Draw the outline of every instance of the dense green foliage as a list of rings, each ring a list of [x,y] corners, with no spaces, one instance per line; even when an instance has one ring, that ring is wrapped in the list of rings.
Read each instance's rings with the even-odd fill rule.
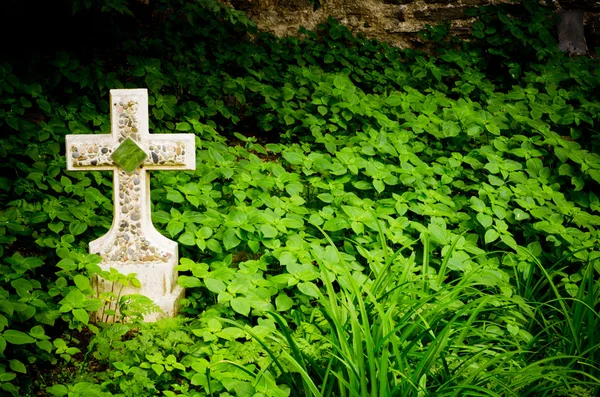
[[[460,396],[593,396],[600,392],[600,250],[599,154],[600,78],[596,59],[569,58],[556,50],[553,14],[531,1],[518,8],[487,7],[479,10],[471,42],[461,42],[445,37],[445,26],[431,27],[424,35],[434,43],[432,54],[397,49],[353,35],[333,19],[316,32],[302,31],[301,38],[280,39],[259,33],[247,17],[212,0],[157,0],[151,16],[131,13],[125,1],[71,1],[74,22],[81,25],[101,15],[108,28],[103,41],[81,32],[89,47],[59,40],[41,45],[23,59],[19,41],[0,61],[0,275],[0,389],[14,395],[93,396]],[[151,133],[181,131],[197,134],[197,171],[151,174],[154,225],[180,245],[180,284],[188,289],[179,318],[148,325],[135,322],[146,307],[141,299],[119,302],[132,323],[95,326],[89,315],[104,303],[91,297],[90,279],[99,273],[99,257],[87,254],[87,243],[105,233],[112,223],[112,181],[110,173],[65,171],[64,135],[109,132],[108,89],[149,87]],[[103,274],[119,283],[132,282],[127,275]]]

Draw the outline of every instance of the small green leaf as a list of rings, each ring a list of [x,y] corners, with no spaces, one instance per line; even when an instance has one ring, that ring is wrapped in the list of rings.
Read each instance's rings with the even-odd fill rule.
[[[334,199],[334,197],[332,194],[328,193],[322,193],[318,195],[317,194],[317,198],[322,201],[326,203],[332,203]]]
[[[260,248],[260,244],[259,242],[254,240],[249,240],[251,241],[247,241],[247,243],[249,247],[252,251],[253,253],[257,253],[258,252]]]
[[[430,234],[434,239],[436,241],[440,244],[444,245],[448,244],[447,231],[445,221],[441,218],[432,218],[432,222],[428,226],[428,230]]]
[[[245,332],[242,330],[236,327],[227,327],[216,333],[216,335],[220,337],[221,338],[231,341],[241,338],[245,337]]]
[[[509,235],[505,234],[502,234],[500,238],[503,243],[516,250],[518,246],[518,245],[513,237]]]
[[[391,95],[385,99],[385,103],[388,105],[393,106],[397,106],[401,104],[404,100],[404,97],[401,95],[403,94],[393,94]]]
[[[201,238],[197,238],[195,241],[196,246],[202,251],[204,251],[206,248],[207,247],[206,240],[205,240]]]
[[[491,226],[493,222],[493,218],[490,215],[482,213],[478,213],[476,217],[480,224],[486,229],[487,229]]]
[[[531,177],[537,177],[543,169],[543,165],[542,161],[538,158],[532,158],[526,161],[527,169]]]
[[[506,216],[506,212],[504,209],[504,208],[494,205],[493,207],[492,205],[492,210],[496,216],[497,217],[500,219],[504,219]]]
[[[65,351],[67,348],[66,342],[62,338],[58,338],[54,340],[53,343],[56,348],[61,351]]]
[[[225,232],[223,236],[223,244],[226,250],[230,250],[240,244],[241,240],[237,237],[235,228],[230,228],[225,231]]]
[[[484,236],[485,242],[487,244],[492,243],[500,237],[499,233],[495,230],[493,229],[489,229],[485,234],[485,238]]]
[[[507,331],[508,329],[509,333],[516,336],[519,332],[519,327],[515,325],[511,324],[508,324],[507,327]]]
[[[33,327],[32,327],[29,333],[32,336],[38,339],[41,339],[45,337],[45,333],[43,328],[41,325],[37,325]]]
[[[196,277],[181,275],[177,278],[177,284],[184,288],[193,288],[200,287],[202,284],[200,280]]]
[[[481,212],[485,211],[486,206],[484,202],[480,199],[474,196],[472,197],[471,198],[471,208],[479,212]]]
[[[53,348],[52,344],[47,340],[41,340],[37,342],[36,343],[36,344],[40,349],[50,353],[52,352]]]
[[[336,75],[334,79],[334,86],[339,89],[342,89],[346,87],[346,78],[343,77],[339,75]]]
[[[294,303],[293,299],[292,299],[285,294],[284,293],[280,293],[275,300],[276,307],[277,311],[283,312],[288,310],[292,307]]]
[[[154,116],[157,120],[162,120],[165,114],[165,112],[161,109],[159,109],[155,107],[153,107],[152,110],[152,112]]]
[[[502,179],[494,175],[490,175],[492,174],[488,175],[488,180],[491,185],[496,186],[502,186],[506,183]]]
[[[69,232],[74,236],[76,236],[83,233],[87,230],[88,225],[78,220],[74,220],[69,226]]]
[[[177,203],[181,203],[185,202],[185,199],[180,192],[171,188],[168,188],[167,199],[173,202]]]
[[[90,134],[92,131],[85,125],[76,120],[72,120],[68,122],[68,127],[71,132],[75,134]]]
[[[382,181],[378,179],[374,179],[373,181],[373,185],[376,190],[378,193],[382,193],[385,189],[385,186],[383,182]]]
[[[358,181],[352,184],[358,189],[363,190],[370,190],[371,188],[371,184],[370,184],[366,181]]]
[[[68,389],[65,385],[57,384],[45,389],[47,390],[45,391],[52,393],[53,396],[58,397],[66,396],[68,393]]]
[[[9,363],[11,369],[16,372],[25,373],[23,374],[27,373],[26,367],[25,366],[21,361],[14,359],[9,361],[10,365]]]
[[[174,237],[180,233],[182,231],[184,227],[184,223],[179,221],[177,221],[173,220],[168,223],[167,228],[166,228],[168,233],[169,232],[172,237]]]
[[[64,176],[62,176],[60,180],[61,185],[65,187],[68,187],[72,186],[72,182],[71,181],[68,177]]]
[[[590,176],[591,177],[598,183],[600,183],[600,171],[596,169],[590,169],[588,172]]]
[[[291,116],[290,115],[286,115],[284,116],[284,120],[287,126],[291,125],[295,123],[295,119]]]
[[[152,213],[152,221],[158,223],[168,223],[171,219],[171,215],[165,211],[161,210],[157,211]]]
[[[220,243],[216,239],[212,238],[206,242],[206,246],[212,251],[216,253],[222,253],[222,248]],[[201,239],[197,239],[196,242],[198,245],[198,241]]]
[[[16,378],[16,374],[11,372],[7,373],[6,372],[0,374],[0,382],[9,382]],[[63,395],[63,396],[67,393],[61,395]]]
[[[87,311],[83,309],[73,309],[72,312],[74,317],[79,321],[85,324],[88,324],[89,320],[89,315]]]
[[[233,310],[245,316],[248,316],[250,311],[250,305],[247,300],[247,299],[241,297],[237,297],[233,299],[232,299],[230,303]]]
[[[494,135],[500,135],[500,131],[499,127],[495,124],[489,123],[491,124],[486,124],[485,127],[487,131]]]
[[[7,342],[16,345],[21,345],[25,344],[34,343],[35,339],[28,335],[20,331],[9,329],[4,332],[3,335]]]
[[[154,370],[156,374],[160,376],[164,371],[164,369],[163,365],[159,364],[152,364],[151,366],[153,370]]]
[[[274,238],[278,235],[278,230],[274,227],[270,225],[266,224],[264,224],[259,226],[260,230],[265,238]]]
[[[283,157],[291,164],[294,165],[298,165],[303,163],[304,162],[304,158],[303,154],[297,152],[291,151],[286,151],[282,153]]]
[[[205,278],[204,282],[206,286],[211,292],[218,293],[224,292],[226,289],[225,283],[221,280],[210,278]]]
[[[195,245],[195,238],[194,233],[188,230],[187,230],[180,236],[178,240],[181,244],[191,246]]]
[[[517,208],[513,210],[513,211],[515,218],[515,219],[520,221],[523,220],[527,219],[531,216],[529,214],[518,208]]]
[[[300,291],[306,295],[317,298],[319,297],[319,290],[317,286],[314,283],[310,282],[299,282],[297,286]]]
[[[346,218],[340,217],[337,217],[327,220],[323,226],[324,231],[334,231],[332,232],[338,231],[343,229],[347,229],[350,225],[347,220]]]
[[[467,130],[467,134],[470,136],[479,136],[483,130],[483,128],[479,125],[471,125]]]
[[[162,87],[164,83],[162,78],[158,75],[154,73],[150,73],[146,76],[145,80],[146,84],[151,91],[155,94],[159,92]]]
[[[42,99],[37,99],[36,102],[38,105],[44,112],[49,113],[51,112],[51,107],[49,103],[46,100]]]
[[[176,130],[179,131],[187,131],[191,130],[191,127],[189,123],[185,122],[181,122],[176,124]]]
[[[86,277],[82,275],[78,274],[74,278],[75,285],[83,292],[84,292],[91,288],[89,279]]]
[[[64,226],[64,223],[60,222],[56,223],[49,223],[48,225],[49,229],[55,233],[58,233],[63,230]]]

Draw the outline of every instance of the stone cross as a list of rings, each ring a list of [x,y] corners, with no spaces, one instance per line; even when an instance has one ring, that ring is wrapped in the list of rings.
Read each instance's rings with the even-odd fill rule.
[[[111,134],[77,135],[66,135],[67,171],[112,170],[114,174],[114,216],[112,225],[107,234],[89,243],[89,251],[102,257],[100,265],[103,270],[115,269],[124,274],[135,273],[142,286],[138,288],[130,286],[121,291],[121,295],[139,293],[150,298],[162,309],[163,313],[155,313],[145,316],[144,321],[154,321],[160,317],[174,316],[177,310],[177,302],[184,290],[176,284],[177,274],[175,267],[178,263],[177,243],[166,238],[155,229],[151,220],[149,170],[195,170],[195,134],[148,134],[148,98],[146,89],[118,89],[110,91],[111,121]],[[96,283],[97,292],[112,291],[113,283],[99,278]]]

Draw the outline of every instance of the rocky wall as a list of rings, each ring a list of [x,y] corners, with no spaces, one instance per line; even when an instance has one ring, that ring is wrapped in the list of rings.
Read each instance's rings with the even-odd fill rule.
[[[355,33],[362,33],[368,38],[376,39],[401,48],[412,47],[420,47],[423,41],[417,32],[424,30],[426,25],[435,25],[443,21],[449,21],[451,34],[460,36],[468,34],[474,19],[464,14],[466,9],[501,3],[516,4],[519,0],[320,0],[320,6],[316,10],[312,0],[222,0],[235,8],[246,12],[262,31],[266,31],[281,37],[297,34],[301,25],[311,30],[316,28],[319,24],[326,22],[329,16],[337,19]],[[589,33],[588,46],[600,45],[597,34],[600,26],[600,1],[580,0],[563,0],[565,9],[583,9],[586,26],[586,37]],[[558,11],[562,5],[550,0],[546,4],[554,5]]]

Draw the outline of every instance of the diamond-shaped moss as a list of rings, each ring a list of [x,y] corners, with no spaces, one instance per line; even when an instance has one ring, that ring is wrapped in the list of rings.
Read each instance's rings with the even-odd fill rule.
[[[126,138],[121,144],[111,155],[111,159],[124,170],[128,173],[133,172],[148,156],[146,152],[137,145],[135,141],[130,138]]]

